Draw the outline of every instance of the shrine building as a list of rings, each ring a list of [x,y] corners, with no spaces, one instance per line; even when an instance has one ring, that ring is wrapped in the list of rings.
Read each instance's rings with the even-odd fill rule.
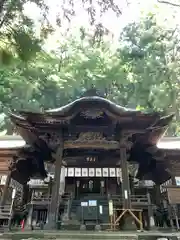
[[[164,136],[173,118],[173,114],[168,116],[162,116],[159,112],[147,113],[122,107],[94,93],[93,96],[84,96],[62,107],[37,113],[25,111],[14,111],[10,112],[10,118],[18,135],[0,137],[0,180],[1,184],[0,213],[1,222],[7,222],[11,224],[16,224],[18,215],[25,219],[26,228],[65,229],[88,230],[92,229],[101,230],[106,229],[114,230],[132,228],[143,230],[152,228],[156,226],[155,212],[160,206],[167,210],[171,227],[175,224],[177,229],[179,228],[180,178],[180,138],[168,138]]]

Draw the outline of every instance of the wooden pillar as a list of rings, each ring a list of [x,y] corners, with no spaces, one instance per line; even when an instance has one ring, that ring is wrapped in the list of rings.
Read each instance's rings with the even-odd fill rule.
[[[29,186],[26,184],[23,185],[22,198],[22,205],[24,205],[28,203],[29,197]]]
[[[151,193],[147,192],[148,206],[148,224],[149,226],[148,227],[150,231],[152,228],[155,228],[155,223],[153,211],[153,208],[150,194]]]
[[[171,172],[171,177],[172,185],[176,185],[176,181],[175,176],[176,178],[175,174],[172,174]]]
[[[8,195],[8,191],[10,186],[11,180],[11,172],[8,172],[8,173],[5,184],[3,190],[2,198],[1,199],[0,206],[4,206],[6,203]]]
[[[26,220],[25,229],[28,230],[32,230],[32,224],[33,210],[33,204],[30,204],[28,210],[28,215]]]
[[[63,142],[62,133],[61,131],[60,141],[60,145],[59,145],[55,154],[53,157],[55,158],[55,167],[54,180],[52,186],[52,194],[49,209],[48,215],[48,219],[47,223],[45,227],[47,229],[56,229],[58,217],[59,207],[60,193],[59,195],[60,181],[61,169],[62,165],[63,149]]]
[[[160,207],[162,197],[161,196],[160,185],[158,184],[157,183],[154,187],[154,196],[156,205],[159,205]]]
[[[130,187],[130,191],[131,195],[135,195],[135,191],[134,182],[134,177],[133,176],[129,176]]]
[[[48,199],[50,199],[52,195],[52,192],[53,180],[51,176],[48,184]]]
[[[175,217],[176,227],[178,231],[180,228],[178,218],[178,204],[174,204],[172,205],[171,203],[171,207],[173,214],[173,216]],[[171,173],[171,177],[172,185],[175,186],[176,186],[176,181],[175,176],[176,178],[176,173]]]
[[[104,180],[101,180],[100,183],[100,193],[102,197],[104,194],[104,188],[105,184]]]
[[[66,170],[64,166],[61,167],[60,183],[60,192],[61,198],[64,193],[65,191],[65,170]]]
[[[122,177],[122,189],[123,205],[123,209],[131,209],[131,205],[130,192],[130,186],[129,177],[127,161],[126,148],[127,147],[124,146],[120,147],[120,159],[121,163]]]

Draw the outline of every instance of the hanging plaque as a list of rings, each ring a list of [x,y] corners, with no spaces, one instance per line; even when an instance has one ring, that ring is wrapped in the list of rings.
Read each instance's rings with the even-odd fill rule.
[[[68,168],[68,177],[73,177],[74,175],[74,168]]]
[[[90,177],[94,177],[95,176],[95,172],[94,168],[89,168],[89,175]]]
[[[102,176],[102,172],[101,168],[96,168],[96,177],[101,177]]]
[[[116,177],[116,169],[115,168],[111,168],[109,169],[110,173],[110,177]]]
[[[75,177],[81,177],[81,168],[75,168]]]
[[[103,168],[103,177],[109,177],[109,169],[107,168]]]
[[[88,168],[82,168],[82,177],[87,177],[88,175]]]

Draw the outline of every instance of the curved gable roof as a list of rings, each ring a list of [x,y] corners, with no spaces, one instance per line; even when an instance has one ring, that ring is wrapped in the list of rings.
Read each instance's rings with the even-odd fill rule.
[[[92,96],[88,97],[83,97],[76,100],[66,105],[59,108],[47,110],[46,113],[65,115],[67,114],[75,108],[78,107],[80,108],[85,106],[86,107],[92,107],[93,104],[97,109],[99,107],[108,109],[109,111],[113,111],[114,113],[118,115],[124,112],[136,113],[140,113],[141,112],[134,109],[132,109],[126,108],[116,104],[113,102],[107,99],[101,97],[95,96]]]

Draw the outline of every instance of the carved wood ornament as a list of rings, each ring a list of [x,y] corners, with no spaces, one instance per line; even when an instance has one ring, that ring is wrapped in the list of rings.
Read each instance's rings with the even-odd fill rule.
[[[101,132],[82,132],[81,134],[80,132],[78,139],[74,140],[76,141],[69,140],[64,142],[64,148],[93,148],[114,149],[118,149],[119,147],[119,145],[117,141],[110,141],[106,140],[106,139]]]
[[[103,116],[103,111],[100,109],[85,109],[87,110],[82,110],[80,113],[80,115],[87,119],[95,119],[102,118]]]
[[[106,140],[104,136],[103,138],[103,134],[99,132],[83,132],[79,134],[79,138],[75,141],[83,141],[81,142],[86,141],[91,141],[102,140]]]
[[[131,149],[133,144],[131,140],[130,140],[133,134],[134,133],[128,132],[122,132],[120,136],[120,147],[123,148],[127,148],[125,149],[130,150]]]

